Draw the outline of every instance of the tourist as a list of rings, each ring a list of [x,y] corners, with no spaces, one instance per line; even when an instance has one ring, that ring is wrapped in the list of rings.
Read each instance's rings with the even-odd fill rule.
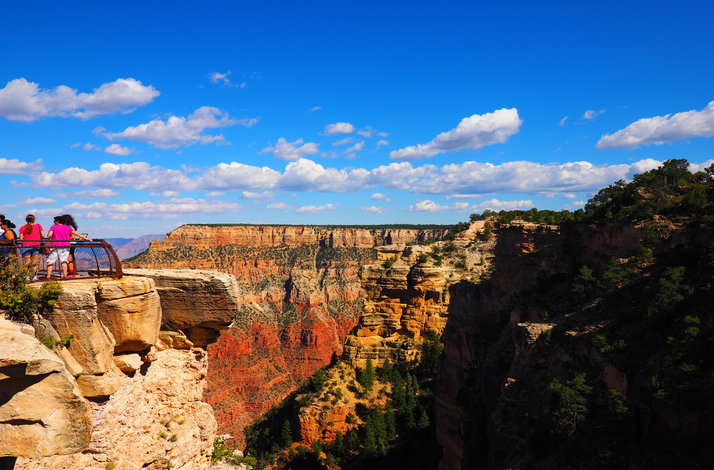
[[[68,278],[74,278],[76,274],[75,253],[75,247],[70,245],[70,249],[68,260]],[[61,223],[70,227],[77,232],[78,226],[75,221],[72,215],[68,214],[61,215]],[[73,235],[71,238],[72,239],[76,238]]]
[[[67,278],[68,272],[68,260],[71,246],[70,239],[74,236],[86,241],[92,241],[92,240],[75,231],[72,226],[63,224],[68,219],[58,216],[54,218],[55,224],[50,229],[47,235],[50,240],[51,251],[47,259],[47,279],[51,279],[52,271],[55,263],[59,261],[61,269],[61,279]]]
[[[26,225],[21,226],[19,237],[22,242],[22,249],[23,261],[25,265],[31,264],[35,266],[39,265],[39,256],[41,248],[42,240],[45,236],[45,233],[41,225],[35,223],[35,216],[31,214],[26,216]]]
[[[3,233],[0,233],[0,259],[7,259],[11,253],[16,253],[15,243],[17,239],[17,236],[13,229],[17,226],[8,219],[5,219],[3,215],[0,221],[0,229]]]

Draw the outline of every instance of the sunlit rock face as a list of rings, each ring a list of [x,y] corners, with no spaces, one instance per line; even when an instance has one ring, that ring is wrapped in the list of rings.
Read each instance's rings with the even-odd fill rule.
[[[207,401],[213,405],[221,432],[231,434],[240,446],[243,440],[243,428],[295,390],[299,383],[340,355],[347,335],[355,327],[363,309],[361,267],[375,262],[377,246],[395,243],[414,243],[441,238],[447,230],[341,228],[304,226],[183,226],[167,235],[163,242],[153,242],[148,251],[133,259],[129,264],[144,269],[186,268],[218,271],[231,274],[237,279],[237,308],[233,323],[216,338],[208,338],[213,330],[200,326],[184,330],[191,342],[203,335],[209,356]],[[160,280],[155,277],[159,290],[164,289]],[[173,315],[165,305],[167,319]]]
[[[90,409],[92,437],[84,442],[86,449],[76,449],[70,455],[58,455],[42,458],[17,459],[16,470],[45,469],[72,470],[76,469],[103,470],[110,468],[125,470],[145,468],[158,469],[167,467],[186,470],[210,468],[213,443],[216,435],[216,423],[210,405],[202,401],[207,362],[205,350],[197,349],[181,350],[170,349],[156,353],[157,358],[144,369],[131,377],[121,374],[118,389],[106,400],[86,403]]]
[[[58,454],[68,454],[81,451],[88,447],[91,431],[88,403],[83,398],[72,376],[65,367],[63,361],[31,335],[22,332],[19,325],[0,318],[0,457],[11,456],[36,457]]]

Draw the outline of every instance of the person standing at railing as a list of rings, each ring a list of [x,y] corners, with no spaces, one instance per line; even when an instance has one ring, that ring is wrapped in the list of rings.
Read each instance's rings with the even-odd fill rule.
[[[26,265],[31,264],[35,267],[39,265],[39,256],[42,244],[41,239],[45,238],[45,233],[41,224],[35,224],[35,216],[31,214],[26,216],[26,224],[21,227],[19,237],[22,242],[22,249],[23,261]]]
[[[61,269],[61,279],[67,278],[68,272],[68,260],[70,252],[70,240],[73,236],[86,241],[94,241],[77,232],[70,226],[64,224],[63,217],[58,216],[54,218],[55,225],[51,227],[47,235],[50,240],[51,251],[47,259],[47,279],[51,279],[52,271],[55,263],[59,261]]]
[[[75,254],[75,247],[70,245],[70,249],[68,261],[68,278],[74,278],[76,273]],[[61,215],[61,223],[65,225],[70,226],[73,230],[78,231],[78,226],[74,219],[72,215],[68,214]],[[72,236],[71,235],[70,239],[72,240],[76,237]]]
[[[4,218],[4,215],[0,221],[0,229],[3,233],[0,233],[0,261],[4,261],[11,254],[16,254],[16,244],[17,236],[13,229],[17,226],[9,220]]]

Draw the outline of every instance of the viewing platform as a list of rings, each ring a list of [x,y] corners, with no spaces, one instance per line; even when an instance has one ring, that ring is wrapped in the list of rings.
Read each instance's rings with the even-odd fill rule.
[[[122,265],[111,244],[102,239],[96,239],[89,241],[72,240],[69,247],[55,247],[51,245],[58,241],[44,240],[25,240],[17,240],[14,244],[0,245],[0,256],[17,256],[21,264],[26,264],[27,254],[31,257],[28,264],[36,262],[31,258],[37,256],[37,274],[33,282],[39,282],[47,280],[47,259],[53,248],[69,248],[70,256],[70,265],[74,262],[74,272],[62,279],[62,270],[59,262],[55,262],[51,275],[51,280],[61,281],[74,279],[97,278],[121,278],[123,274]],[[40,245],[28,246],[23,243],[40,243]],[[34,252],[28,254],[28,250]]]

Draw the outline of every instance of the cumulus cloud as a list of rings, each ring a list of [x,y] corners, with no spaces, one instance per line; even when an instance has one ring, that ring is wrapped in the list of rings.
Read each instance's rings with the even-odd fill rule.
[[[388,209],[382,207],[371,205],[373,206],[367,206],[361,207],[361,211],[379,214],[386,212]]]
[[[372,187],[401,190],[419,194],[466,195],[484,195],[504,193],[539,194],[583,193],[595,191],[619,179],[629,179],[635,174],[655,168],[662,163],[656,160],[647,159],[628,164],[600,165],[582,161],[557,164],[546,164],[524,161],[515,161],[496,164],[469,161],[457,164],[416,166],[409,162],[395,162],[370,169],[362,168],[332,168],[323,166],[309,159],[302,158],[286,164],[283,171],[234,162],[215,165],[199,171],[187,169],[169,169],[142,162],[116,164],[104,163],[96,170],[69,168],[56,172],[43,171],[29,174],[35,187],[104,189],[132,188],[137,190],[160,191],[168,190],[179,191],[286,191],[355,192]]]
[[[225,87],[240,88],[245,88],[248,84],[245,82],[232,82],[229,76],[233,73],[230,71],[224,72],[226,73],[213,72],[209,75],[209,79],[212,83],[221,85]]]
[[[428,143],[411,146],[390,152],[390,158],[394,160],[415,160],[433,157],[442,153],[468,149],[477,150],[489,145],[506,142],[510,137],[518,132],[522,122],[516,108],[503,109],[481,115],[475,114],[469,117],[462,119],[456,128],[438,135]]]
[[[109,189],[98,189],[96,190],[87,190],[68,193],[57,193],[53,195],[54,197],[67,198],[92,199],[104,199],[118,196],[120,193],[116,191]]]
[[[168,169],[151,165],[145,162],[123,163],[124,164],[105,163],[101,164],[98,170],[87,170],[82,168],[72,167],[60,171],[56,173],[48,172],[42,172],[31,175],[32,183],[38,187],[61,188],[95,188],[114,189],[130,187],[135,189],[152,190],[162,190],[166,188],[190,188],[196,185],[184,171]]]
[[[273,193],[269,191],[258,192],[248,191],[243,191],[241,194],[243,198],[250,199],[269,199],[273,197]]]
[[[128,147],[124,147],[118,144],[111,144],[105,148],[104,152],[109,154],[121,156],[127,156],[133,153],[132,149]]]
[[[166,190],[167,191],[157,192],[152,192],[151,191],[150,196],[159,197],[168,197],[173,198],[179,196],[180,193],[178,191]]]
[[[641,119],[612,134],[602,136],[598,142],[595,148],[602,149],[628,148],[633,149],[643,145],[659,145],[669,142],[694,137],[714,137],[714,100],[700,111],[693,110],[667,115]]]
[[[257,118],[249,118],[240,120],[231,118],[228,113],[214,107],[204,106],[194,111],[191,115],[186,117],[170,116],[167,120],[156,119],[146,123],[126,128],[124,131],[116,133],[107,132],[100,129],[97,133],[111,140],[116,139],[128,139],[146,143],[160,149],[170,149],[197,144],[207,144],[225,141],[223,134],[212,135],[204,133],[205,130],[240,125],[250,127],[257,122]]]
[[[370,199],[375,200],[377,200],[388,199],[387,195],[383,193],[373,193],[370,197]]]
[[[481,212],[485,210],[495,210],[493,211],[504,210],[527,209],[534,207],[534,203],[530,200],[506,201],[501,201],[497,199],[490,199],[492,200],[483,201],[476,204],[470,204],[466,202],[456,202],[450,205],[442,205],[430,200],[422,200],[409,207],[409,211],[423,212],[450,211],[473,212]]]
[[[21,202],[21,204],[32,205],[44,205],[53,204],[56,202],[54,199],[41,197],[37,197],[33,198],[29,198]]]
[[[586,110],[581,117],[583,121],[591,121],[596,119],[597,117],[605,112],[604,108],[603,110]]]
[[[277,203],[272,203],[265,206],[266,209],[273,210],[288,210],[294,207],[294,206],[286,204],[282,202],[275,202]]]
[[[360,141],[349,147],[350,148],[345,149],[345,153],[350,153],[362,151],[364,147],[365,143],[364,141]]]
[[[336,141],[332,143],[332,146],[340,146],[349,144],[353,142],[355,138],[351,137],[347,137]]]
[[[376,148],[379,149],[382,147],[389,145],[389,141],[383,139],[379,139],[376,144]]]
[[[205,195],[205,197],[220,197],[225,195],[225,192],[221,191],[210,191],[212,192],[207,192]]]
[[[308,205],[300,207],[295,212],[302,213],[310,213],[312,214],[326,212],[330,212],[337,208],[340,205],[331,203],[328,203],[320,206],[314,205]]]
[[[271,152],[277,158],[290,161],[294,161],[306,156],[318,153],[318,144],[309,142],[303,144],[303,139],[298,139],[293,142],[288,142],[285,138],[281,137],[274,145],[264,148],[260,152],[261,154]]]
[[[0,174],[26,174],[37,171],[42,170],[42,160],[36,160],[32,162],[24,162],[17,159],[12,159],[0,158]]]
[[[185,214],[206,213],[230,213],[240,209],[240,204],[226,201],[208,201],[203,199],[181,198],[175,198],[166,201],[156,202],[147,201],[118,204],[109,204],[101,202],[88,204],[80,203],[73,203],[65,205],[62,210],[71,212],[76,216],[90,218],[106,218],[116,220],[125,220],[131,218],[160,219],[171,219]]]
[[[9,81],[4,88],[0,89],[0,115],[11,121],[32,122],[44,117],[67,117],[71,116],[84,119],[103,114],[109,114],[119,112],[130,112],[136,107],[145,105],[153,101],[160,93],[152,86],[145,86],[139,81],[132,78],[118,79],[113,82],[106,83],[95,89],[90,93],[80,93],[64,84],[52,89],[40,89],[39,84],[20,78]]]
[[[338,123],[327,124],[324,129],[324,135],[331,136],[333,135],[344,134],[354,133],[354,125],[350,123],[342,122],[336,122]]]

